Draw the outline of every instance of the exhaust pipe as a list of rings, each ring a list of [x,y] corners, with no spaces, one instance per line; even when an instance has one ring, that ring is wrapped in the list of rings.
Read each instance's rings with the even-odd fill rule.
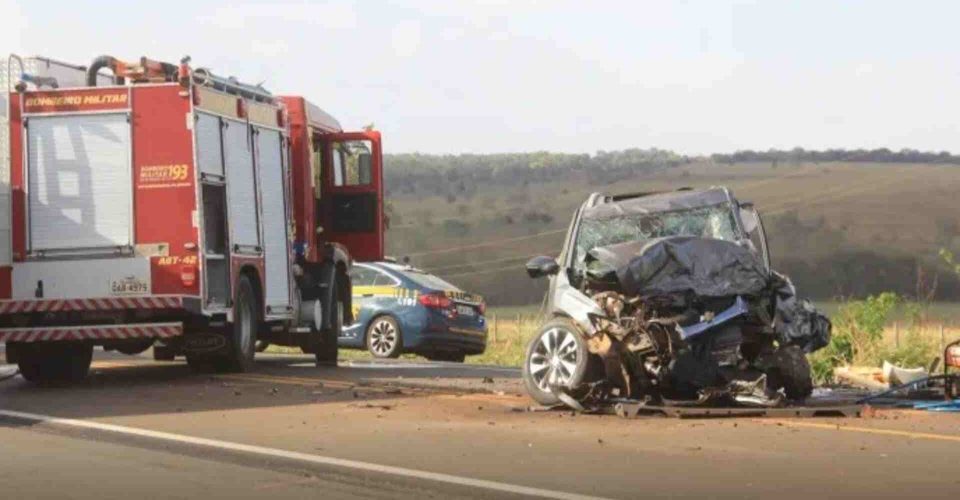
[[[119,66],[124,64],[114,57],[104,55],[96,58],[87,70],[86,77],[86,85],[92,87],[97,87],[97,79],[99,70],[106,68],[110,69],[114,74],[114,83],[117,85],[123,85],[125,81],[124,77],[117,74]]]

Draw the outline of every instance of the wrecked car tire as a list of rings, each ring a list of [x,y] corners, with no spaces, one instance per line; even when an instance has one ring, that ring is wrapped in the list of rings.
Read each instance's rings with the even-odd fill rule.
[[[813,387],[811,369],[805,354],[799,347],[791,345],[781,347],[772,353],[761,355],[756,364],[768,375],[768,386],[773,389],[783,389],[788,399],[793,400],[802,400],[812,395]]]
[[[577,326],[570,320],[563,318],[556,318],[543,325],[529,343],[525,352],[522,374],[524,385],[529,395],[541,405],[555,405],[561,402],[558,396],[553,392],[553,388],[557,388],[576,398],[584,393],[585,389],[582,385],[588,372],[589,354],[586,342]]]

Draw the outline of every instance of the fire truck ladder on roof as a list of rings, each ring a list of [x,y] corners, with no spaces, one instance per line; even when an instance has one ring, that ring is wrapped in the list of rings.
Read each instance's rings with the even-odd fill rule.
[[[260,85],[251,85],[240,82],[234,77],[225,78],[211,73],[209,69],[205,68],[198,68],[193,71],[193,79],[196,84],[213,88],[213,89],[236,95],[259,102],[268,103],[275,103],[275,97]]]

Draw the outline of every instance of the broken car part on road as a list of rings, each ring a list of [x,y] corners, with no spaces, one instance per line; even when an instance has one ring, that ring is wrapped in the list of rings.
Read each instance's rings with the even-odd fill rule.
[[[749,204],[739,203],[726,188],[619,197],[592,195],[575,216],[560,262],[541,256],[527,263],[530,277],[551,276],[547,310],[551,317],[528,347],[523,376],[528,392],[541,404],[563,403],[575,408],[622,399],[665,405],[777,407],[807,398],[814,388],[806,355],[828,344],[832,324],[806,300],[798,299],[790,279],[771,270],[761,220]]]

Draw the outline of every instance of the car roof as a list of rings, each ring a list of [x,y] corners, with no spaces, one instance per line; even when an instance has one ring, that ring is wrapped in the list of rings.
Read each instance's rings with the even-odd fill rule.
[[[659,212],[716,205],[734,200],[731,192],[726,187],[713,187],[706,189],[696,189],[684,188],[680,190],[608,196],[604,196],[585,208],[583,214],[583,218],[602,218],[611,217],[627,213],[644,213]]]

